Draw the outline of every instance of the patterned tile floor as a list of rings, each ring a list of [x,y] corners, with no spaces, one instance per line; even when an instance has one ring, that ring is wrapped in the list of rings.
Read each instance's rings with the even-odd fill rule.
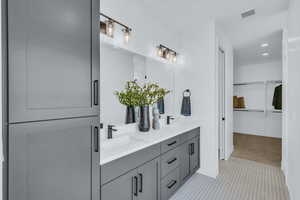
[[[202,175],[196,174],[174,194],[171,200],[289,200],[289,196],[287,188],[285,184],[285,178],[280,168],[251,161],[237,158],[232,158],[227,161],[220,161],[220,175],[215,179]]]

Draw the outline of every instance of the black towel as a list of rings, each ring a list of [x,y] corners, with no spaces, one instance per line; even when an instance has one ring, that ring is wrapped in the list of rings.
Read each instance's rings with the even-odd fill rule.
[[[158,100],[157,105],[158,109],[160,114],[164,114],[165,113],[164,104],[164,98],[160,98],[162,99]]]
[[[273,105],[275,109],[277,109],[281,110],[282,108],[282,85],[280,85],[276,87],[274,91],[273,101],[272,105]]]
[[[189,90],[185,90],[183,94],[183,97],[181,111],[181,115],[186,116],[191,116],[191,97],[190,99],[191,94]],[[185,96],[186,91],[188,94],[188,96]]]

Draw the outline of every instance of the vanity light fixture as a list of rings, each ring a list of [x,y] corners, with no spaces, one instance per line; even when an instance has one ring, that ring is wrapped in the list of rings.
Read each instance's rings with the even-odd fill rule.
[[[124,38],[124,42],[127,43],[129,42],[130,37],[132,30],[131,28],[116,20],[115,20],[108,16],[102,13],[100,13],[100,17],[103,17],[107,20],[104,22],[100,20],[100,32],[103,33],[112,38],[114,37],[115,28],[115,24],[118,24],[119,26],[123,27],[122,32],[123,30]]]
[[[173,63],[175,63],[177,60],[178,53],[175,51],[163,45],[159,45],[157,48],[157,54],[158,56],[167,60]]]

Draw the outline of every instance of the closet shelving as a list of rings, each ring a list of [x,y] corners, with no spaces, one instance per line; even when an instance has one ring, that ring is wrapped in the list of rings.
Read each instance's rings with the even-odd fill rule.
[[[244,86],[249,85],[255,85],[259,84],[264,85],[269,83],[278,84],[282,83],[282,81],[280,80],[268,80],[266,81],[260,81],[244,82],[234,83],[234,86],[241,86],[246,85]]]
[[[262,85],[264,88],[265,94],[265,98],[264,109],[259,109],[241,108],[234,108],[234,111],[239,112],[251,112],[268,113],[268,112],[275,113],[282,113],[282,110],[278,110],[272,109],[273,110],[268,109],[267,103],[267,89],[268,84],[281,84],[282,82],[282,80],[269,80],[265,81],[259,81],[243,82],[239,82],[232,84],[235,86],[243,86],[258,85]]]

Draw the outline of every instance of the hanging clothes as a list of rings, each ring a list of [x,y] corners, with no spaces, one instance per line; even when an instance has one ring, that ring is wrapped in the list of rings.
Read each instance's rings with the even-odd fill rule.
[[[272,105],[273,105],[275,109],[281,110],[282,108],[282,85],[283,84],[279,85],[276,87],[275,88],[274,92],[273,101]]]
[[[191,93],[189,89],[185,90],[183,93],[183,97],[181,111],[181,115],[187,116],[191,116]]]

